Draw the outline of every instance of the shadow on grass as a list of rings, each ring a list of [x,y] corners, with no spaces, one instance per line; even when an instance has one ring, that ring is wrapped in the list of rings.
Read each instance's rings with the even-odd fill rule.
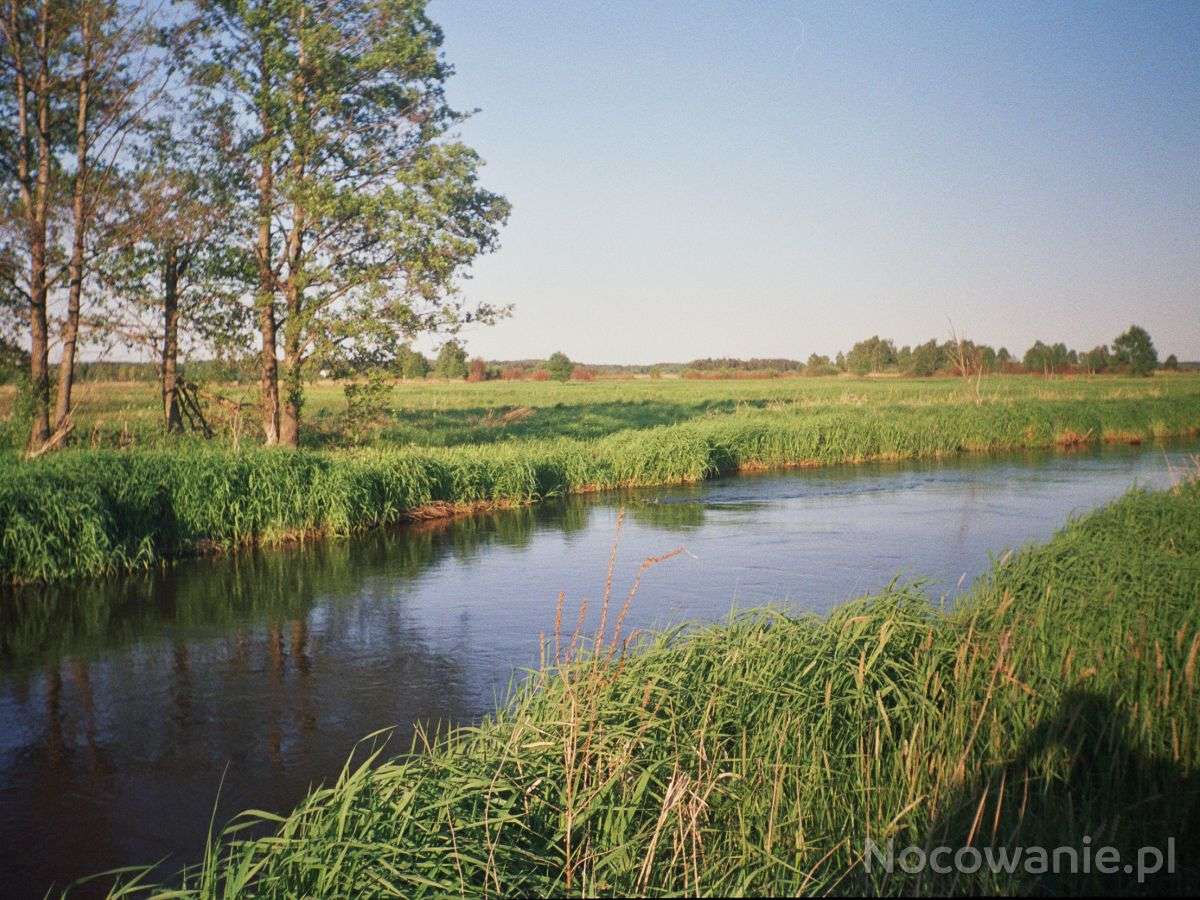
[[[1200,886],[1200,777],[1171,759],[1147,753],[1138,747],[1130,717],[1122,705],[1106,695],[1085,690],[1067,692],[1055,712],[1037,725],[1010,761],[978,775],[945,807],[946,817],[931,830],[927,850],[937,846],[1024,849],[1016,877],[1019,893],[1046,895],[1195,895]],[[986,885],[949,875],[932,875],[923,892],[974,892]],[[1099,872],[1097,853],[1106,846],[1120,852],[1116,871]],[[1050,872],[1030,863],[1029,849],[1043,847],[1051,857]],[[1062,852],[1055,866],[1055,848],[1073,848],[1077,862],[1072,873],[1072,853]],[[999,884],[1013,885],[1012,876],[999,876]],[[1139,858],[1145,863],[1143,876],[1137,871]]]
[[[748,400],[722,399],[688,404],[653,401],[566,404],[538,407],[503,406],[438,409],[399,410],[372,435],[370,443],[393,446],[406,444],[447,447],[495,443],[512,440],[553,439],[563,437],[586,440],[599,438],[621,431],[677,424],[709,414],[729,414],[740,408],[764,408],[771,401],[764,399]],[[317,416],[304,434],[305,445],[316,447],[330,447],[345,443],[345,438],[337,427],[337,415]],[[513,414],[507,422],[503,417]]]

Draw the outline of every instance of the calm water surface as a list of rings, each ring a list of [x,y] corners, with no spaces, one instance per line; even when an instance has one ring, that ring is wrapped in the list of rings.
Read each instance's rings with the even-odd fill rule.
[[[1071,515],[1095,507],[1135,484],[1163,486],[1198,446],[1178,445],[836,468],[727,479],[698,486],[583,498],[445,524],[182,564],[155,574],[4,598],[0,608],[0,894],[41,896],[48,887],[113,866],[168,857],[177,864],[199,856],[221,779],[219,822],[247,806],[285,812],[314,784],[334,778],[359,737],[395,725],[394,747],[405,749],[414,724],[470,722],[492,708],[521,669],[536,664],[540,633],[551,631],[558,592],[595,601],[602,589],[619,506],[627,510],[618,556],[617,587],[622,596],[642,559],[682,545],[686,552],[648,572],[627,622],[637,628],[726,617],[731,609],[778,602],[796,610],[824,611],[845,598],[879,589],[896,577],[925,579],[935,596],[953,595],[1002,551],[1048,536]]]

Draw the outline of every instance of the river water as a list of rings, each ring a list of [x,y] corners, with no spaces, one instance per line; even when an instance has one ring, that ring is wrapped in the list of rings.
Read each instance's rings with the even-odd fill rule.
[[[474,721],[503,698],[514,677],[537,661],[541,635],[552,632],[558,592],[566,591],[570,625],[581,597],[596,612],[621,507],[625,509],[613,589],[622,600],[642,559],[682,546],[683,553],[647,571],[626,623],[638,629],[725,618],[732,609],[772,604],[819,613],[850,597],[878,590],[895,578],[922,579],[935,597],[952,597],[1004,550],[1048,537],[1072,515],[1094,508],[1134,485],[1163,487],[1199,448],[1195,443],[818,469],[731,478],[694,486],[582,497],[496,514],[183,564],[137,577],[23,592],[0,605],[0,894],[42,896],[47,888],[109,867],[170,857],[167,868],[199,857],[220,788],[218,824],[243,807],[285,812],[314,784],[333,780],[358,739],[381,728],[395,727],[390,747],[406,750],[416,722],[427,726]]]

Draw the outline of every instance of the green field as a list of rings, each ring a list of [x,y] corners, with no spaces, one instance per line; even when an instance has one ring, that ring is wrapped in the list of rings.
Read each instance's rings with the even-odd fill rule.
[[[671,632],[626,646],[616,599],[598,639],[557,633],[547,646],[548,664],[492,719],[432,741],[424,753],[383,762],[377,752],[349,763],[334,785],[316,790],[286,818],[249,811],[211,844],[203,862],[183,876],[184,895],[204,896],[826,894],[1066,894],[1188,893],[1200,888],[1200,713],[1195,702],[1200,656],[1200,482],[1159,494],[1134,493],[1064,528],[1053,540],[997,562],[952,612],[944,613],[917,588],[902,586],[847,604],[825,618],[754,612],[721,625]],[[1128,862],[1142,846],[1164,848],[1168,835],[1175,838],[1176,873],[1044,875],[1033,866],[1008,874],[886,873],[877,857],[866,867],[867,841],[903,848],[1115,847]],[[169,875],[152,871],[125,885],[132,892]],[[239,840],[249,825],[269,828],[270,837]]]
[[[0,458],[0,573],[8,581],[24,582],[131,570],[180,556],[355,530],[483,507],[511,506],[569,493],[697,481],[738,471],[1114,442],[1137,443],[1200,433],[1200,376],[1164,376],[1151,379],[1104,378],[1048,380],[1008,376],[984,381],[978,395],[958,380],[786,379],[730,382],[649,380],[573,383],[402,384],[392,390],[393,409],[354,439],[345,429],[336,385],[315,390],[311,411],[313,448],[297,451],[256,447],[249,433],[212,439],[171,438],[158,432],[148,386],[94,386],[102,399],[90,406],[96,435],[119,420],[125,439],[118,450],[102,437],[27,463],[12,452]]]
[[[345,383],[320,381],[306,388],[304,443],[314,447],[336,447],[364,443],[375,446],[455,446],[562,437],[592,439],[627,430],[642,429],[755,410],[786,413],[835,408],[876,407],[880,410],[975,403],[975,388],[959,378],[793,378],[706,380],[630,378],[575,382],[492,381],[477,383],[435,381],[395,382],[387,399],[391,411],[381,415],[361,438],[345,433]],[[1159,374],[1153,378],[996,376],[982,379],[978,398],[986,405],[1009,405],[1022,401],[1091,401],[1200,397],[1200,374]],[[150,382],[93,382],[79,386],[76,443],[117,446],[125,433],[136,447],[162,444],[157,385]],[[257,385],[213,384],[208,393],[249,404],[257,400]],[[210,403],[214,424],[225,426],[217,441],[230,441],[228,415]],[[0,386],[0,422],[7,417],[13,401],[13,388]],[[252,408],[243,413],[246,440],[253,442],[256,430]]]

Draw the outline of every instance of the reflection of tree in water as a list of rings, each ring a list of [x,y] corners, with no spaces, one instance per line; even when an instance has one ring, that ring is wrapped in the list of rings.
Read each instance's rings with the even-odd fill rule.
[[[376,578],[413,580],[448,556],[463,562],[476,558],[481,547],[494,542],[519,549],[528,545],[539,523],[534,508],[519,509],[367,533],[348,539],[319,540],[305,545],[236,553],[216,559],[187,561],[165,569],[87,583],[31,587],[17,591],[0,606],[0,669],[19,669],[77,653],[93,654],[158,637],[168,627],[174,635],[222,634],[231,627],[273,619],[289,621],[304,617],[315,603],[340,603],[356,597],[365,583]],[[586,508],[575,508],[574,521],[586,523]]]
[[[1086,845],[1094,852],[1105,845],[1117,848],[1122,864],[1137,860],[1139,847],[1154,847],[1166,854],[1168,837],[1175,838],[1176,874],[1160,872],[1139,885],[1136,872],[1092,873],[1028,874],[1019,869],[1020,893],[1055,894],[1194,894],[1200,887],[1200,775],[1172,759],[1144,752],[1138,745],[1136,731],[1123,704],[1117,699],[1083,689],[1066,693],[1054,713],[1039,723],[1008,762],[979,774],[945,805],[942,819],[931,828],[926,846],[1024,847],[1074,847],[1081,855]],[[935,881],[938,892],[964,890],[963,882]],[[996,885],[1012,887],[1011,879],[1001,875]]]
[[[558,506],[559,517],[554,522],[563,533],[574,534],[587,530],[591,509],[596,501],[594,497],[573,495],[559,501]]]
[[[416,721],[438,726],[468,716],[466,671],[453,653],[435,649],[395,595],[355,603],[341,602],[362,587],[360,560],[382,561],[388,548],[380,542],[369,548],[329,545],[314,553],[243,556],[212,579],[168,579],[148,598],[145,584],[139,598],[154,613],[138,616],[124,611],[101,619],[117,636],[135,639],[100,651],[90,642],[77,654],[57,643],[37,667],[22,667],[0,678],[22,724],[11,736],[21,743],[0,767],[7,823],[0,823],[0,868],[22,883],[44,886],[137,859],[153,859],[168,853],[194,855],[201,846],[221,781],[221,818],[245,806],[285,811],[313,784],[333,779],[357,740],[380,727],[400,726],[391,745],[399,753],[408,747]],[[432,560],[435,542],[424,539],[405,546],[423,548],[403,561]],[[105,637],[76,631],[76,639]],[[334,601],[313,611],[316,599]]]
[[[456,560],[466,563],[477,558],[482,548],[494,542],[515,549],[521,549],[528,545],[536,529],[537,515],[532,507],[525,506],[507,510],[470,516],[456,520],[453,525],[439,531],[449,542]]]
[[[226,764],[221,816],[241,807],[287,810],[311,785],[334,777],[358,738],[380,728],[400,725],[390,744],[398,753],[408,748],[415,722],[436,728],[474,715],[466,670],[454,646],[435,647],[412,619],[398,583],[416,580],[445,559],[472,560],[486,543],[526,547],[540,523],[556,528],[552,510],[521,509],[258,552],[248,551],[111,580],[21,590],[0,604],[0,682],[22,724],[11,731],[19,745],[0,767],[8,823],[0,823],[0,869],[30,884],[47,884],[139,859],[195,850],[201,844]],[[585,525],[588,506],[573,506],[570,522]]]
[[[672,501],[660,502],[652,500],[630,503],[626,508],[632,519],[642,525],[660,530],[673,531],[682,531],[700,527],[704,523],[705,511],[703,504],[698,501]]]

